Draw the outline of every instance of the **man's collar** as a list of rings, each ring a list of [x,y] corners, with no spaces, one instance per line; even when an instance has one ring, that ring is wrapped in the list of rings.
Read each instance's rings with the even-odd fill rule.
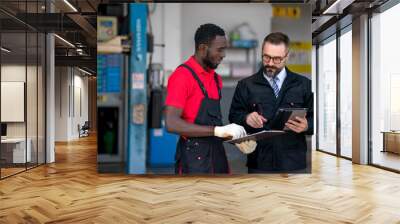
[[[214,74],[214,70],[213,69],[205,70],[196,59],[194,55],[190,57],[188,61],[188,65],[192,67],[192,68],[195,72],[197,74]]]

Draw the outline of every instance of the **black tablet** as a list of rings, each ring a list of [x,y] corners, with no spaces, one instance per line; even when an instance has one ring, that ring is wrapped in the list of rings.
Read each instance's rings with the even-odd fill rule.
[[[275,116],[271,122],[271,126],[270,124],[271,129],[278,130],[289,130],[289,129],[285,127],[285,123],[289,120],[294,120],[296,116],[297,117],[305,117],[307,113],[308,109],[306,108],[279,108]]]

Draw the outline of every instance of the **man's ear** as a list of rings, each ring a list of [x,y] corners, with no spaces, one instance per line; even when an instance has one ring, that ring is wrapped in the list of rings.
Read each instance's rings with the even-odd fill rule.
[[[208,49],[208,45],[207,44],[203,44],[203,43],[199,45],[198,48],[199,52],[203,55],[205,55]]]

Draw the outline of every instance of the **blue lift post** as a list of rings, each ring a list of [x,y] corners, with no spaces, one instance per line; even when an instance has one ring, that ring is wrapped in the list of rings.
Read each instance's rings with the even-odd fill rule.
[[[128,109],[129,113],[128,120],[128,138],[127,161],[126,160],[128,174],[142,174],[146,173],[146,159],[147,137],[147,79],[146,70],[147,48],[147,36],[146,32],[147,24],[147,5],[143,3],[131,3],[129,6],[129,24],[132,40],[131,50],[129,62],[129,94]]]

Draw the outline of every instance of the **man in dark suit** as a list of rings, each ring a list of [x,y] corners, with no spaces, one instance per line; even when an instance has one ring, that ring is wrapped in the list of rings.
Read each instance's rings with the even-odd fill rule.
[[[247,133],[254,133],[264,129],[271,130],[271,121],[279,108],[307,108],[308,110],[306,117],[297,117],[293,120],[290,120],[284,125],[291,130],[282,135],[257,142],[256,150],[248,154],[247,161],[247,165],[249,173],[300,172],[305,172],[307,167],[307,147],[305,135],[309,135],[313,133],[313,95],[311,91],[311,80],[303,76],[292,72],[285,66],[288,60],[289,48],[289,38],[282,32],[272,33],[265,37],[262,47],[262,59],[263,67],[255,74],[238,82],[232,102],[229,117],[230,122],[239,124],[245,127]]]

